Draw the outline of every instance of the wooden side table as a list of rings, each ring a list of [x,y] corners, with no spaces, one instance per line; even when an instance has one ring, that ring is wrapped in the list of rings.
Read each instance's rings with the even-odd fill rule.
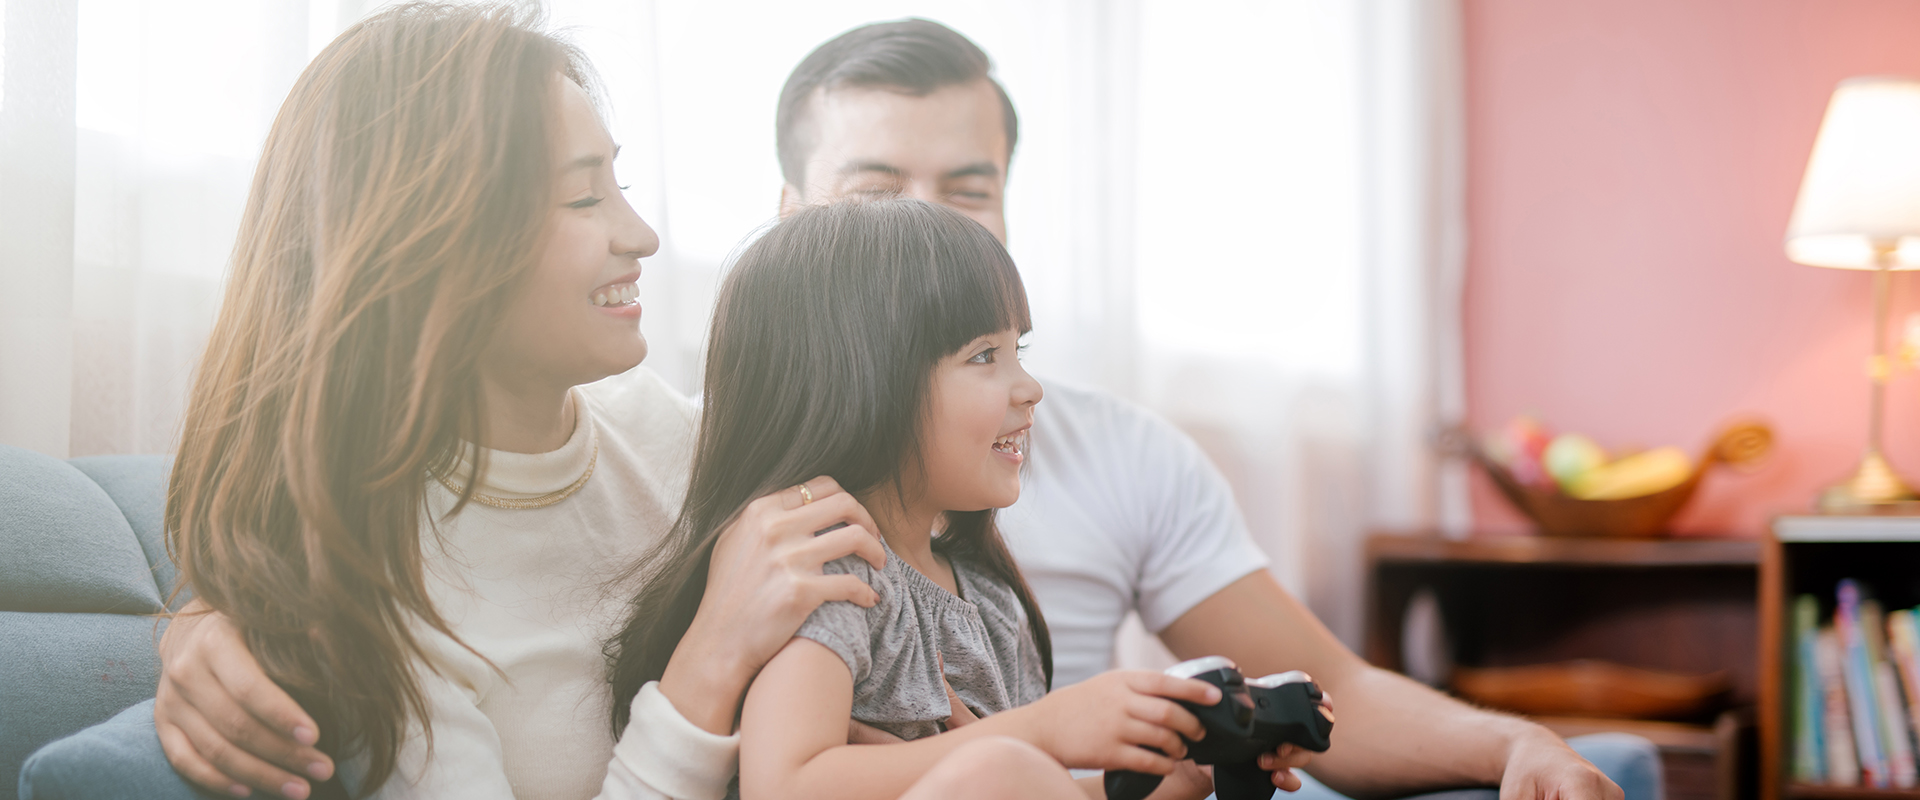
[[[1422,589],[1435,596],[1453,663],[1476,667],[1503,667],[1592,658],[1636,667],[1682,673],[1729,672],[1735,684],[1734,709],[1708,724],[1589,718],[1538,718],[1564,736],[1617,730],[1645,736],[1661,748],[1669,800],[1735,800],[1752,794],[1751,758],[1742,756],[1752,729],[1750,707],[1759,695],[1757,587],[1761,542],[1735,539],[1582,539],[1529,536],[1446,540],[1434,535],[1381,533],[1369,537],[1366,550],[1368,583],[1365,654],[1374,665],[1403,671],[1402,637],[1407,607]]]

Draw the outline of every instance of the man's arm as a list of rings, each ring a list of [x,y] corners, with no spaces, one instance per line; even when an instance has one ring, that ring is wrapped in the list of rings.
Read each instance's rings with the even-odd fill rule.
[[[1311,773],[1333,789],[1357,798],[1392,797],[1423,789],[1466,786],[1500,785],[1502,800],[1621,800],[1621,790],[1550,731],[1524,720],[1473,708],[1399,675],[1372,667],[1349,650],[1263,569],[1239,579],[1186,612],[1159,634],[1164,643],[1182,659],[1221,654],[1234,660],[1250,677],[1300,668],[1308,673],[1330,694],[1338,720],[1331,750],[1312,759]]]

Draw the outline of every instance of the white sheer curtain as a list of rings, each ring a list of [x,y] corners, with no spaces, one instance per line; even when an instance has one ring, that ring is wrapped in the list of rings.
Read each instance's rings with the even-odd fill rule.
[[[1193,434],[1227,474],[1277,575],[1351,643],[1360,635],[1360,537],[1370,525],[1465,527],[1458,479],[1429,457],[1424,438],[1437,420],[1459,416],[1460,109],[1458,0],[855,0],[709,3],[692,0],[552,0],[548,8],[602,71],[630,198],[665,240],[642,280],[652,366],[681,388],[694,389],[708,312],[724,261],[747,235],[774,217],[780,181],[773,140],[773,107],[786,73],[819,42],[864,22],[918,15],[942,21],[973,38],[993,56],[1023,121],[1008,194],[1009,239],[1035,306],[1030,364],[1043,376],[1096,385],[1156,409]],[[70,293],[71,368],[66,402],[71,446],[57,455],[171,450],[191,369],[213,315],[252,161],[277,104],[309,55],[373,4],[355,0],[227,0],[187,3],[79,0],[73,242]],[[0,380],[10,395],[35,377],[0,358]]]

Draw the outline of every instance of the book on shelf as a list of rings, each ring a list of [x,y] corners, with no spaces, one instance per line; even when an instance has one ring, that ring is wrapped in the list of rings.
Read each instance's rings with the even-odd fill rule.
[[[1825,737],[1823,731],[1822,687],[1816,656],[1816,641],[1819,631],[1818,599],[1810,595],[1802,595],[1796,598],[1793,610],[1795,660],[1793,678],[1795,710],[1794,722],[1795,740],[1793,774],[1798,781],[1805,783],[1822,783],[1827,779],[1828,770]]]
[[[1891,788],[1886,756],[1880,738],[1879,704],[1877,700],[1860,614],[1861,591],[1857,582],[1848,579],[1838,582],[1835,624],[1842,649],[1843,682],[1850,709],[1855,743],[1858,750],[1863,785],[1879,788]]]
[[[1916,740],[1920,740],[1920,615],[1911,610],[1897,610],[1888,615],[1889,652],[1896,671],[1899,675],[1907,705],[1907,718]]]
[[[1792,609],[1792,692],[1793,778],[1800,783],[1912,790],[1920,786],[1920,608],[1884,612],[1865,586],[1854,580],[1841,580],[1836,587],[1834,613],[1823,621],[1817,596],[1797,596]]]
[[[1845,692],[1841,649],[1836,631],[1829,627],[1821,630],[1816,636],[1816,664],[1823,690],[1822,716],[1821,726],[1826,746],[1827,784],[1837,786],[1858,786],[1861,782],[1858,750],[1853,739],[1849,706]]]
[[[1887,657],[1885,614],[1877,601],[1867,598],[1860,603],[1860,629],[1865,640],[1868,662],[1875,694],[1878,729],[1888,767],[1889,779],[1893,787],[1903,789],[1915,788],[1916,779],[1913,746],[1898,679]]]

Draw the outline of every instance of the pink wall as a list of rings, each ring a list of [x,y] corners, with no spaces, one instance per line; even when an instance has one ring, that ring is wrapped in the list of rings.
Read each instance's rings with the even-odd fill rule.
[[[1773,514],[1806,509],[1819,489],[1848,473],[1864,442],[1870,276],[1801,266],[1785,260],[1780,244],[1802,171],[1828,97],[1838,80],[1863,73],[1920,76],[1920,2],[1900,0],[1465,0],[1468,90],[1470,254],[1465,328],[1470,421],[1485,430],[1520,412],[1534,412],[1559,429],[1585,432],[1605,444],[1702,446],[1718,423],[1736,414],[1757,414],[1774,424],[1775,458],[1755,474],[1712,476],[1675,526],[1683,532],[1757,535]],[[1920,483],[1920,377],[1909,371],[1893,380],[1888,409],[1889,456],[1910,479]],[[1483,531],[1509,532],[1524,526],[1481,476],[1476,478],[1475,513]],[[1920,309],[1920,275],[1895,277],[1895,331],[1906,312]]]

